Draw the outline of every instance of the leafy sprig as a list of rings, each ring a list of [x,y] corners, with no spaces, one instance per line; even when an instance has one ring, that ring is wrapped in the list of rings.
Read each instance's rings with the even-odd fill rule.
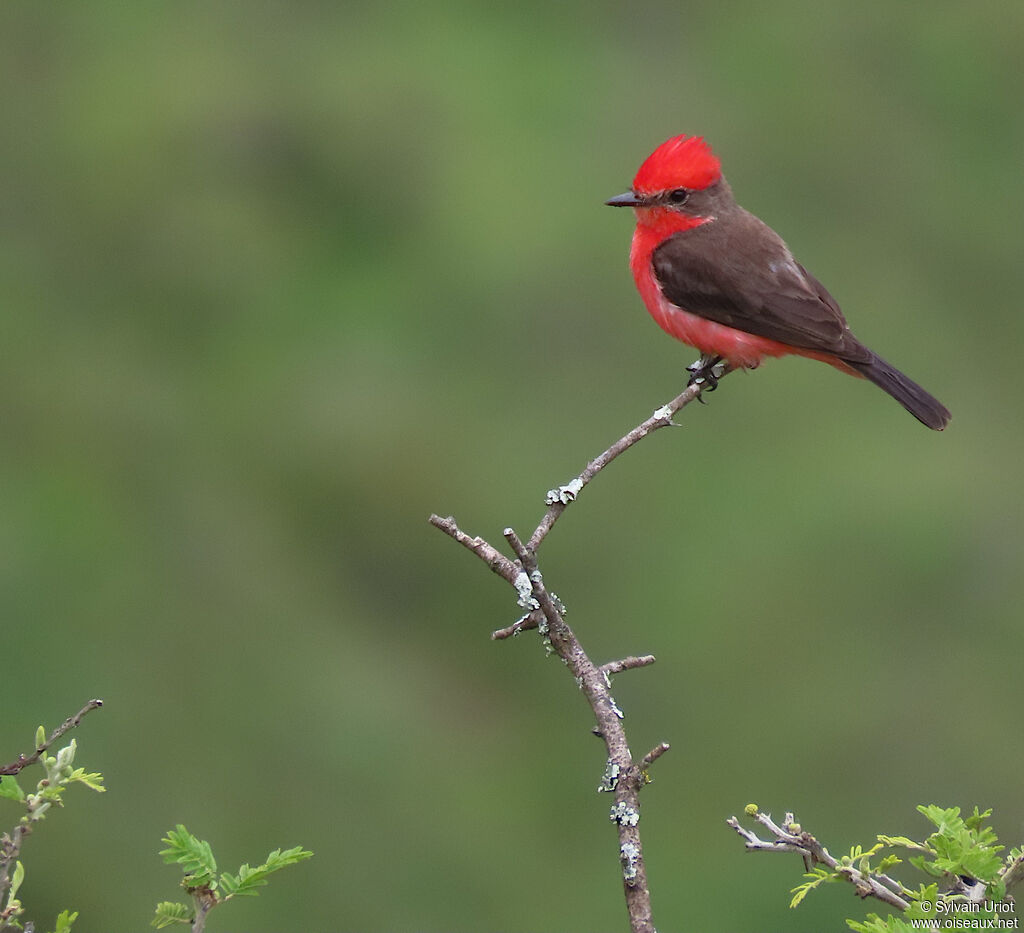
[[[21,930],[25,907],[17,896],[25,877],[25,866],[19,858],[24,840],[53,807],[63,807],[65,790],[73,784],[81,784],[97,792],[105,792],[102,774],[73,767],[78,743],[72,738],[68,745],[51,754],[50,747],[68,731],[78,725],[84,715],[103,705],[100,700],[92,700],[74,717],[70,718],[48,735],[43,726],[39,726],[35,735],[34,750],[31,755],[20,755],[16,761],[3,767],[0,779],[0,798],[12,801],[23,810],[13,829],[0,835],[0,928],[7,930]],[[25,792],[16,775],[35,765],[41,767],[44,773],[31,791]],[[78,913],[65,910],[57,917],[55,933],[69,933]]]
[[[1001,901],[1005,894],[1005,886],[999,878],[1004,862],[999,853],[1005,848],[997,843],[995,831],[984,823],[992,814],[991,808],[980,813],[976,806],[972,814],[965,819],[960,816],[960,808],[943,808],[932,805],[917,808],[937,829],[921,844],[900,836],[893,837],[880,835],[879,840],[887,846],[907,848],[920,854],[909,857],[910,863],[931,877],[966,876],[989,885],[988,898]]]
[[[236,896],[254,896],[259,893],[258,889],[266,885],[268,876],[276,871],[312,857],[313,853],[298,846],[286,850],[276,849],[269,854],[263,863],[254,867],[245,862],[235,874],[222,872],[218,875],[217,864],[209,843],[191,834],[184,825],[179,824],[161,840],[168,846],[159,853],[166,864],[178,864],[185,874],[180,884],[193,899],[193,906],[172,902],[162,902],[157,905],[152,926],[162,928],[176,924],[191,924],[193,933],[200,933],[210,910]]]
[[[962,912],[973,918],[987,918],[1006,901],[1008,888],[1024,879],[1024,850],[1014,847],[1004,859],[995,831],[987,823],[992,810],[979,811],[977,807],[964,818],[959,808],[943,808],[932,804],[916,808],[936,829],[922,842],[903,836],[877,835],[878,842],[867,850],[854,845],[848,854],[835,859],[819,841],[801,828],[790,813],[779,824],[753,804],[744,812],[770,830],[774,838],[764,841],[733,818],[728,821],[753,850],[801,852],[807,865],[804,882],[791,890],[791,907],[797,907],[813,889],[839,880],[852,883],[862,897],[874,897],[902,911],[883,918],[872,912],[863,920],[847,919],[848,926],[857,933],[906,933],[912,929],[929,928]],[[913,889],[887,873],[904,861],[926,875],[929,881]],[[882,854],[885,849],[904,850],[905,859],[894,852]]]

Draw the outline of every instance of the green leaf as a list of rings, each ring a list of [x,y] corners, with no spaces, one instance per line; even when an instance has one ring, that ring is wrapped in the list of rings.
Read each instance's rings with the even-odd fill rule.
[[[70,933],[73,924],[78,916],[78,912],[72,912],[64,909],[58,916],[56,921],[56,925],[54,933]]]
[[[796,908],[806,896],[819,882],[808,882],[790,890],[794,895],[789,905],[790,909]]]
[[[304,850],[300,845],[287,850],[275,850],[269,854],[265,864],[269,871],[274,871],[310,858],[315,854],[312,851]]]
[[[907,892],[911,898],[910,906],[904,911],[904,916],[909,920],[933,921],[938,911],[935,906],[938,900],[938,884],[931,884],[926,886],[921,884],[916,892]],[[929,904],[927,908],[923,907],[925,903]]]
[[[161,902],[156,906],[154,918],[151,925],[159,929],[178,923],[187,924],[192,923],[193,915],[192,909],[183,904],[172,902]]]
[[[55,802],[59,805],[65,788],[59,781],[52,783],[48,783],[38,788],[36,796],[44,800]]]
[[[17,893],[24,880],[25,874],[23,863],[20,860],[16,862],[9,888],[8,901],[9,906],[15,903]]]
[[[994,848],[975,848],[961,854],[954,864],[962,868],[964,872],[953,870],[957,873],[965,873],[970,876],[986,882],[994,881],[1002,865],[1002,860],[997,851],[1003,848],[999,846]]]
[[[163,858],[164,862],[170,864],[177,863],[188,877],[189,886],[212,885],[217,867],[210,845],[206,841],[200,840],[189,832],[183,824],[179,824],[161,840],[169,846],[159,853]]]
[[[978,829],[986,818],[987,819],[992,815],[992,809],[990,808],[980,814],[976,805],[972,815],[965,820],[967,827],[971,829]]]
[[[841,876],[824,868],[816,867],[803,876],[811,880],[790,890],[793,896],[789,905],[791,909],[797,907],[811,890],[825,882],[835,881]]]
[[[266,879],[269,874],[312,857],[313,853],[298,846],[284,851],[274,850],[268,856],[264,864],[254,868],[244,863],[236,876],[224,872],[220,877],[220,884],[227,897],[236,896],[254,896],[259,893],[257,888],[267,885]]]
[[[884,856],[879,862],[876,869],[877,872],[884,872],[891,867],[902,863],[902,860],[894,854],[889,854],[891,855]]]
[[[940,869],[936,868],[934,863],[927,861],[925,856],[915,856],[908,859],[909,863],[932,877],[940,877],[945,873]]]
[[[862,922],[851,920],[846,921],[849,927],[857,933],[912,933],[917,929],[896,916],[890,915],[883,921],[877,914],[872,913]]]
[[[998,840],[994,830],[983,823],[991,814],[990,809],[980,813],[977,806],[966,820],[961,818],[959,808],[945,808],[932,805],[918,807],[919,811],[938,828],[927,840],[925,845],[934,857],[930,862],[924,859],[910,859],[911,863],[934,877],[962,874],[975,878],[988,884],[995,882],[1004,862],[999,854],[1004,847],[996,844]]]
[[[901,847],[921,851],[931,852],[931,850],[920,844],[904,836],[896,836],[878,835],[878,840],[887,846],[896,847]]]
[[[64,779],[66,783],[78,782],[98,792],[105,792],[106,788],[102,786],[103,776],[100,772],[88,773],[81,768],[77,768],[68,777]]]
[[[0,797],[11,799],[20,802],[24,801],[25,795],[14,775],[5,775],[0,778]]]
[[[941,831],[950,826],[962,826],[963,822],[960,818],[960,811],[959,807],[949,808],[942,808],[935,805],[920,805],[916,808],[920,812]]]

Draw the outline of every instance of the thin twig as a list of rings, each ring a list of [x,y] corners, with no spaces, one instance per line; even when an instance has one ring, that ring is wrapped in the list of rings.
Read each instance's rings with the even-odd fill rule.
[[[85,715],[103,705],[103,701],[99,699],[92,699],[77,714],[67,719],[50,734],[41,745],[37,747],[33,754],[27,756],[21,753],[17,760],[10,764],[0,767],[0,775],[13,775],[37,762],[43,753],[55,742],[71,729],[77,727]]]
[[[641,770],[647,771],[654,762],[670,749],[670,745],[665,742],[661,742],[653,748],[641,759],[640,766]]]
[[[487,542],[481,537],[471,537],[461,530],[452,516],[442,518],[436,514],[432,514],[429,519],[430,523],[444,532],[482,559],[492,571],[513,584],[520,571],[516,565]]]
[[[999,876],[1001,881],[1005,884],[1007,890],[1024,879],[1024,853],[1006,864],[1001,871]]]
[[[813,835],[796,826],[793,814],[787,812],[781,827],[773,821],[770,815],[759,810],[752,814],[756,820],[768,829],[775,839],[762,840],[756,834],[740,825],[735,816],[726,821],[744,840],[748,850],[798,852],[805,858],[805,865],[822,864],[851,883],[861,897],[873,897],[903,911],[910,907],[910,902],[897,893],[903,887],[896,880],[879,873],[866,874],[851,864],[844,864],[835,859]]]
[[[492,640],[503,640],[512,637],[518,636],[522,632],[538,628],[544,617],[542,610],[535,610],[523,616],[510,626],[492,632],[491,637]]]
[[[688,387],[671,401],[657,410],[647,419],[622,437],[601,454],[589,462],[579,475],[563,486],[548,491],[546,498],[549,509],[529,539],[528,547],[535,552],[555,523],[571,502],[575,501],[584,487],[588,484],[610,463],[622,453],[657,429],[673,424],[672,417],[685,406],[698,399],[708,387],[704,382],[698,381]],[[732,370],[726,364],[721,364],[715,369],[719,380]]]
[[[626,670],[633,669],[653,664],[656,660],[655,656],[651,655],[644,655],[642,656],[631,656],[617,660],[608,662],[600,666],[600,670],[608,676],[619,673]]]

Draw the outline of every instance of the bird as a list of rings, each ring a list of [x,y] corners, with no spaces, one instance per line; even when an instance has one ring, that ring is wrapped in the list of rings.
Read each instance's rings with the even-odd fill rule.
[[[855,338],[837,302],[819,281],[797,261],[782,238],[764,222],[737,204],[717,157],[702,136],[677,135],[660,144],[640,166],[629,191],[605,201],[608,206],[633,208],[637,219],[630,252],[630,266],[638,290],[651,316],[666,333],[702,352],[701,361],[690,368],[694,380],[704,380],[706,389],[716,387],[715,365],[724,362],[731,368],[755,369],[764,358],[793,354],[824,362],[845,373],[867,379],[894,398],[926,427],[942,431],[950,421],[951,414],[941,402]]]

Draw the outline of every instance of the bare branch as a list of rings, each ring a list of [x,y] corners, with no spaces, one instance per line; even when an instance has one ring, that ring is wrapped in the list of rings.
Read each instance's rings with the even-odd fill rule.
[[[836,860],[815,837],[802,829],[796,824],[792,813],[787,813],[781,826],[775,823],[769,814],[757,810],[752,816],[760,823],[767,828],[774,838],[765,841],[741,825],[735,816],[726,821],[744,840],[747,850],[796,852],[802,855],[808,868],[815,864],[822,864],[852,884],[860,897],[874,897],[904,912],[911,904],[898,893],[903,890],[899,882],[886,875],[878,873],[866,874],[854,865]]]
[[[589,703],[596,722],[595,734],[603,739],[607,752],[606,768],[598,790],[615,794],[609,817],[618,827],[620,860],[626,902],[632,933],[655,933],[651,911],[650,896],[638,826],[640,816],[639,791],[648,782],[647,769],[670,747],[664,742],[655,747],[638,764],[633,761],[622,723],[623,715],[610,692],[611,674],[654,663],[654,656],[632,656],[595,666],[565,620],[561,600],[547,589],[537,561],[538,548],[568,504],[611,461],[658,428],[670,425],[675,412],[699,397],[707,386],[699,380],[589,463],[579,477],[547,494],[548,511],[526,545],[511,527],[503,533],[517,560],[509,559],[481,537],[471,537],[460,529],[453,518],[431,515],[430,522],[484,561],[490,569],[512,585],[526,613],[510,626],[494,631],[491,636],[495,641],[509,638],[529,629],[539,628],[556,654],[563,660]],[[715,371],[720,377],[730,370],[724,365]]]
[[[667,742],[662,742],[650,750],[642,759],[639,766],[642,771],[647,771],[655,761],[671,748]]]
[[[543,611],[536,610],[526,614],[519,619],[512,625],[505,628],[494,631],[491,635],[491,640],[503,640],[508,638],[517,636],[522,632],[538,628],[544,617]]]
[[[747,829],[740,824],[736,817],[731,817],[725,822],[745,839],[745,845],[748,850],[765,850],[791,852],[805,854],[805,850],[798,845],[786,843],[777,840],[773,841],[762,840],[752,831]]]
[[[655,933],[651,910],[650,897],[638,825],[640,815],[639,792],[646,782],[644,770],[633,762],[622,722],[623,715],[610,692],[609,682],[604,672],[591,661],[570,627],[565,622],[560,602],[547,590],[533,551],[521,541],[512,528],[506,528],[504,535],[519,559],[531,588],[530,592],[544,615],[552,648],[567,665],[587,699],[597,723],[596,733],[605,741],[608,756],[605,775],[598,789],[615,793],[610,818],[618,826],[625,899],[633,933]]]
[[[452,516],[443,518],[433,513],[429,518],[430,523],[444,532],[482,559],[490,568],[494,572],[513,584],[519,573],[519,569],[516,565],[487,542],[479,536],[472,538],[460,529]]]
[[[673,424],[672,417],[685,406],[698,399],[707,388],[705,383],[698,381],[688,387],[671,401],[657,410],[647,419],[629,432],[598,456],[589,462],[581,473],[564,485],[548,491],[546,501],[549,507],[547,512],[531,536],[527,546],[535,552],[555,523],[571,502],[575,501],[582,490],[589,483],[614,459],[655,430]],[[715,370],[719,380],[732,369],[725,364],[720,364]]]
[[[618,660],[607,662],[600,666],[600,670],[605,674],[609,676],[630,669],[646,666],[655,663],[656,659],[654,655],[644,655],[642,656],[631,656]]]
[[[1023,853],[1004,866],[999,875],[1000,879],[1005,885],[1007,890],[1012,886],[1024,879],[1024,853]]]

